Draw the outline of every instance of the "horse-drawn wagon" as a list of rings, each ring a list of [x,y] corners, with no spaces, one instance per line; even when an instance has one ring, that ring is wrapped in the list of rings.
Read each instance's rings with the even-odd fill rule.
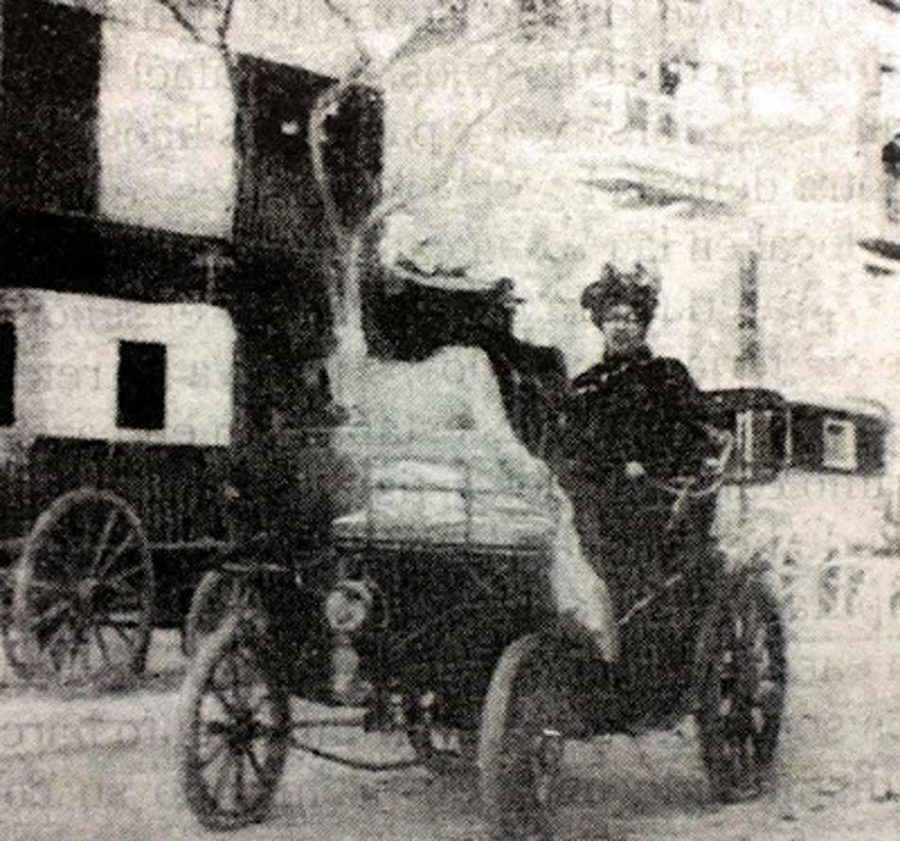
[[[9,665],[29,681],[102,686],[119,682],[143,668],[153,624],[177,621],[201,568],[222,541],[221,482],[231,436],[233,327],[225,311],[203,304],[151,304],[31,289],[0,290],[0,494],[2,498],[3,602],[2,640]]]

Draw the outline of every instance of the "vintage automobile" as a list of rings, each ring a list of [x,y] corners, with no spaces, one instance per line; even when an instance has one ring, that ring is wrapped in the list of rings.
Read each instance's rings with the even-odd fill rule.
[[[208,603],[207,632],[188,673],[180,703],[180,780],[189,806],[204,826],[226,830],[262,820],[271,805],[291,746],[359,768],[377,770],[410,764],[373,762],[332,752],[302,733],[352,719],[293,716],[291,698],[357,711],[353,722],[368,730],[406,730],[418,761],[437,771],[476,759],[486,820],[493,839],[551,838],[557,815],[556,790],[567,740],[670,726],[682,715],[694,714],[714,797],[729,801],[755,795],[770,781],[786,690],[785,635],[776,601],[753,567],[732,568],[705,533],[685,545],[667,578],[615,618],[610,614],[599,638],[561,609],[554,575],[561,531],[558,501],[551,479],[506,472],[510,433],[501,429],[502,403],[489,375],[467,379],[480,363],[473,357],[442,357],[420,371],[425,393],[384,376],[381,390],[403,406],[384,423],[370,416],[360,427],[337,429],[331,438],[337,463],[355,465],[356,506],[336,512],[329,546],[316,551],[291,550],[277,531],[259,534],[216,573],[221,593],[239,593],[228,611]],[[657,483],[671,495],[673,528],[693,504],[716,493],[729,463],[730,437],[724,435],[722,452],[706,476]],[[312,438],[300,430],[282,434],[281,447],[304,449]],[[447,401],[441,388],[458,373],[457,394]],[[415,425],[397,420],[417,400]],[[675,618],[691,616],[673,635]],[[681,655],[670,659],[672,637]],[[377,370],[366,382],[379,384]]]
[[[2,640],[7,660],[17,673],[31,682],[100,687],[122,682],[142,669],[154,624],[177,621],[201,572],[222,541],[221,475],[231,438],[233,327],[224,310],[203,304],[151,304],[33,289],[0,289],[0,493],[2,497],[3,603]]]

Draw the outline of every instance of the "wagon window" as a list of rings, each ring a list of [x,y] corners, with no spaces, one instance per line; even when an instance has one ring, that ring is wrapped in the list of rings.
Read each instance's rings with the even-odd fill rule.
[[[855,426],[852,421],[826,417],[823,421],[823,467],[847,470],[853,470],[857,469]]]
[[[16,339],[15,326],[10,323],[0,323],[0,426],[10,426],[14,423],[15,415],[14,393],[16,357]]]
[[[124,428],[153,430],[165,428],[166,346],[159,343],[121,341],[119,345],[119,359],[117,383],[118,398],[117,425]]]

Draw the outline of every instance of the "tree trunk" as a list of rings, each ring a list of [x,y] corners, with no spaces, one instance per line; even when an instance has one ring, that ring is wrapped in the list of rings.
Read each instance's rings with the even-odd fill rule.
[[[362,320],[361,277],[363,273],[363,257],[364,231],[358,229],[349,236],[346,246],[340,255],[340,283],[342,293],[339,297],[338,310],[335,314],[335,330],[336,346],[329,360],[329,373],[334,400],[348,411],[352,419],[358,418],[358,403],[362,388],[367,350]]]

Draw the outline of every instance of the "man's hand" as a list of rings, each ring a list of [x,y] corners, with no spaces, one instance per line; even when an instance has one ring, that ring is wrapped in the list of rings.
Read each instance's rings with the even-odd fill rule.
[[[632,461],[625,464],[625,474],[628,479],[633,480],[642,478],[646,476],[646,471],[643,465],[640,462]]]

